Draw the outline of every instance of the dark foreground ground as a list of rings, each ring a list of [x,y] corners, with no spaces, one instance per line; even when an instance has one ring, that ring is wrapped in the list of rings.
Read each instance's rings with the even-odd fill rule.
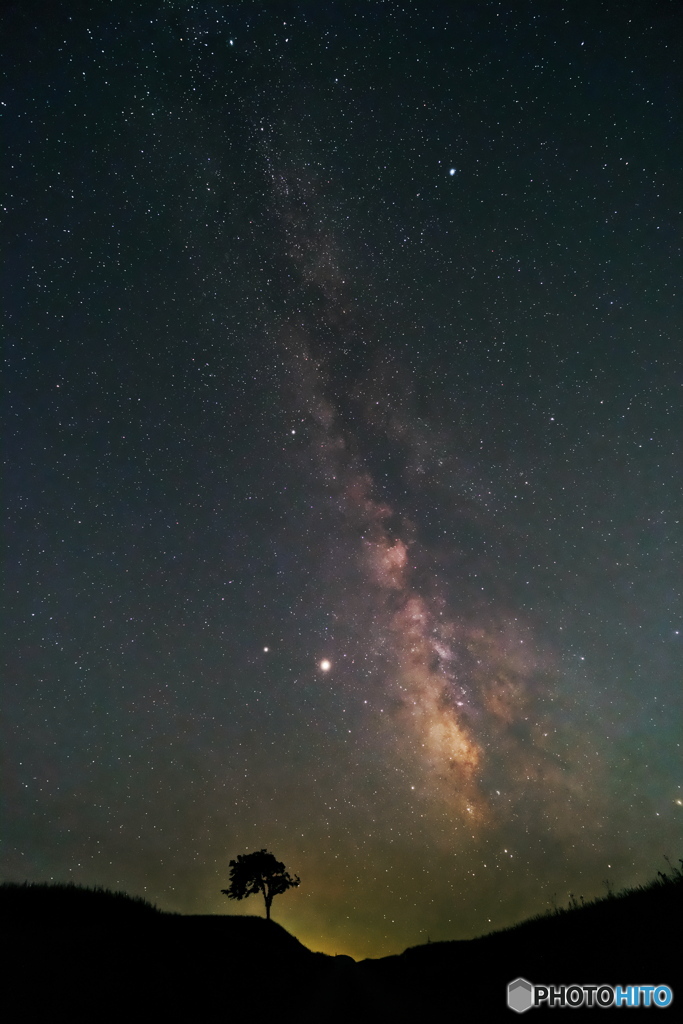
[[[506,1006],[507,983],[520,975],[533,983],[667,984],[674,989],[674,1003],[667,1009],[638,1010],[671,1020],[683,1019],[683,875],[678,871],[645,887],[582,907],[526,922],[510,930],[469,941],[434,943],[409,949],[400,955],[358,963],[309,951],[277,924],[253,917],[171,915],[124,896],[69,887],[0,886],[0,931],[2,947],[0,1010],[4,1021],[43,1021],[59,1016],[74,1021],[349,1021],[478,1021],[518,1019]],[[581,1016],[614,1010],[530,1010],[534,1021],[540,1013]]]

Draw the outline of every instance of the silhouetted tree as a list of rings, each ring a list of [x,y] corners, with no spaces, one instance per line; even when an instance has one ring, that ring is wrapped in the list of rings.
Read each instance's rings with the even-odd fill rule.
[[[229,898],[240,900],[253,894],[262,893],[265,901],[267,919],[270,920],[270,908],[274,897],[301,883],[298,876],[291,877],[285,870],[284,864],[277,861],[275,856],[263,849],[252,853],[238,856],[236,860],[230,860],[230,887],[220,891]]]

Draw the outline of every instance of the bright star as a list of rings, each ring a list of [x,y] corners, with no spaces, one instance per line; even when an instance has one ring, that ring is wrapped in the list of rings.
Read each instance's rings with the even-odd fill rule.
[[[331,661],[325,659],[320,662],[319,666],[321,671],[326,672],[330,670],[331,666]]]

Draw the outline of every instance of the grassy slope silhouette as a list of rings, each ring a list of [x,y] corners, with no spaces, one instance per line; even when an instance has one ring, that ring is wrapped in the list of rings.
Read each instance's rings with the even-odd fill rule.
[[[471,940],[432,943],[407,949],[403,954],[373,962],[372,972],[390,992],[402,992],[402,1013],[410,1020],[427,998],[434,1009],[474,1019],[484,1010],[486,1017],[509,1016],[505,1001],[507,983],[521,976],[535,984],[669,984],[683,999],[683,872],[676,868],[669,874],[660,873],[653,882],[593,901],[537,916],[512,927]],[[571,1014],[600,1012],[604,1010],[571,1010]],[[367,960],[358,966],[367,970]]]
[[[645,886],[531,919],[513,927],[472,940],[434,943],[413,947],[399,955],[358,963],[310,951],[278,924],[259,917],[224,915],[182,915],[163,912],[139,897],[70,885],[48,884],[0,885],[0,932],[2,936],[3,998],[6,1019],[38,1019],[62,1006],[72,1019],[110,1020],[148,1015],[153,1020],[225,1020],[226,1015],[254,1021],[296,1015],[297,1020],[404,1020],[445,1015],[454,1020],[493,1019],[509,1015],[505,1002],[506,983],[520,975],[535,983],[670,984],[681,999],[683,872],[676,869]]]

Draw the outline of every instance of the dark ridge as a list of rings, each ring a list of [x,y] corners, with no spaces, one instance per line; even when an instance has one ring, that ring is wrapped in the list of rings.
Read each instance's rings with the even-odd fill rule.
[[[572,896],[568,907],[559,907],[495,932],[467,941],[472,944],[508,943],[512,940],[522,942],[526,947],[530,943],[542,944],[557,935],[576,937],[598,931],[610,930],[615,932],[615,938],[626,925],[630,928],[638,922],[642,925],[665,921],[675,906],[683,910],[683,871],[675,867],[670,875],[659,872],[657,878],[646,884],[630,888],[585,902]],[[402,957],[421,950],[431,951],[438,946],[456,946],[462,943],[445,941],[407,948]]]
[[[52,884],[0,884],[0,939],[4,972],[3,1007],[7,1020],[38,1020],[53,1012],[56,998],[69,1006],[70,1020],[117,1020],[142,1017],[152,1020],[207,1021],[231,1019],[254,1021],[293,1016],[299,1021],[398,1022],[437,1017],[458,1021],[511,1019],[506,1004],[507,983],[520,976],[535,984],[666,984],[683,996],[681,921],[683,917],[683,872],[675,868],[670,875],[660,873],[654,882],[586,903],[573,900],[570,907],[534,917],[510,928],[466,941],[435,942],[406,949],[402,954],[356,964],[349,957],[331,957],[310,951],[278,924],[260,917],[224,915],[183,915],[163,912],[143,899],[104,889]]]
[[[683,996],[683,872],[676,867],[669,876],[660,872],[653,882],[585,903],[572,899],[570,907],[539,915],[511,927],[472,940],[435,942],[409,948],[401,954],[359,964],[359,970],[382,982],[388,994],[399,997],[395,1005],[405,1019],[413,1019],[428,992],[430,1005],[441,1013],[464,1013],[463,1020],[474,1020],[484,1011],[487,1019],[511,1018],[506,1003],[507,984],[520,976],[534,984],[639,984],[667,984]],[[604,1011],[583,1008],[570,1011],[573,1015]],[[559,1012],[535,1007],[534,1012]]]
[[[253,916],[219,915],[186,915],[164,912],[143,899],[100,888],[90,889],[72,884],[6,883],[0,885],[0,954],[3,967],[2,1006],[6,1020],[48,1020],[57,1005],[68,1006],[70,1021],[118,1021],[133,1019],[194,1022],[236,1020],[262,1021],[292,1008],[300,1021],[317,1019],[329,1000],[325,1021],[347,1020],[360,1003],[379,1015],[381,1008],[373,983],[355,974],[353,959],[312,952],[276,922]]]
[[[72,883],[33,882],[15,883],[5,882],[0,884],[0,918],[3,928],[33,924],[52,925],[66,923],[107,923],[115,919],[149,919],[155,916],[168,915],[141,897],[100,887],[89,888]]]

